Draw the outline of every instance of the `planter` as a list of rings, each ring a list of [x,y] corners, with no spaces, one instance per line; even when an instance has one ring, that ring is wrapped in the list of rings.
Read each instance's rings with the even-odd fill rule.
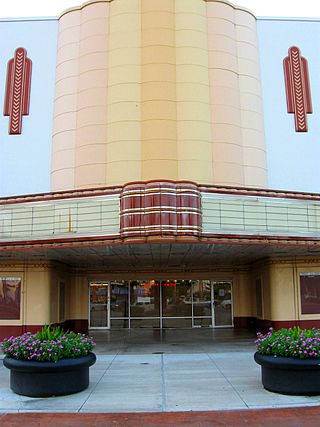
[[[255,362],[261,365],[262,383],[265,389],[273,392],[290,395],[316,395],[320,394],[320,358],[308,359],[300,359],[289,357],[276,357],[267,355],[263,355],[256,352],[254,355]]]
[[[82,357],[70,359],[63,359],[57,362],[44,362],[17,360],[9,357],[4,358],[3,363],[10,371],[10,386],[13,391],[18,394],[33,397],[45,397],[63,395],[79,392],[87,388],[89,384],[89,367],[95,363],[97,357],[92,352],[87,355]]]

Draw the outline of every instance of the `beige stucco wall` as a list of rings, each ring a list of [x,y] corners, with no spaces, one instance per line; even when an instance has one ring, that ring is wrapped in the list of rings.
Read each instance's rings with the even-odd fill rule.
[[[256,266],[253,270],[253,280],[257,277],[261,278],[262,282],[263,315],[261,319],[269,321],[315,320],[320,319],[320,314],[301,315],[300,290],[300,273],[306,272],[310,273],[315,272],[320,272],[320,260],[316,259],[310,260],[306,259],[288,260],[273,260],[267,261],[264,265]]]
[[[52,190],[123,184],[130,181],[159,179],[190,180],[201,183],[263,187],[267,185],[256,24],[255,19],[251,13],[221,0],[101,0],[92,1],[63,13],[59,21],[59,29],[52,158]]]
[[[53,263],[39,262],[38,264],[18,262],[9,266],[0,264],[0,277],[21,277],[22,282],[21,303],[21,320],[0,320],[0,325],[29,325],[27,326],[58,323],[60,321],[59,316],[59,282],[65,283],[65,309],[65,320],[69,318],[70,282],[70,274],[67,268]]]
[[[256,303],[255,298],[255,292],[254,285],[251,279],[251,272],[247,270],[240,272],[234,276],[233,281],[233,313],[234,317],[254,317],[256,308],[255,307]]]
[[[250,13],[226,2],[207,0],[207,9],[209,65],[213,160],[214,183],[219,184],[239,185],[263,187],[267,187],[266,159],[260,77],[258,46],[255,17]]]
[[[105,185],[106,181],[107,149],[107,115],[108,93],[107,87],[108,81],[109,60],[108,51],[109,17],[109,1],[91,3],[85,7],[72,10],[62,15],[59,21],[59,25],[54,113],[53,145],[52,158],[52,171],[51,176],[52,190],[57,191],[63,189],[93,187]]]
[[[75,320],[80,319],[88,319],[89,301],[88,280],[85,275],[77,275],[77,274],[73,276],[70,289],[70,295],[72,295],[69,306],[69,319]]]
[[[295,285],[293,264],[289,263],[281,263],[277,264],[271,264],[269,267],[270,280],[269,285],[269,293],[270,297],[269,308],[266,312],[265,317],[269,311],[269,320],[294,320],[298,318],[297,308],[295,305]]]

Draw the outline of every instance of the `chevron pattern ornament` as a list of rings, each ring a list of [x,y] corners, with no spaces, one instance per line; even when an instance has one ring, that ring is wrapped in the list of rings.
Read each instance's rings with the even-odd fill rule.
[[[9,134],[14,135],[21,134],[22,130],[22,115],[29,115],[29,114],[31,79],[32,67],[32,61],[28,58],[26,49],[19,47],[16,50],[13,58],[8,61],[5,97],[4,106],[4,116],[9,116]]]
[[[287,113],[294,113],[295,123],[295,128],[296,132],[308,132],[307,123],[307,114],[312,113],[312,106],[309,80],[308,65],[307,60],[301,56],[299,48],[295,46],[291,46],[288,51],[288,56],[284,58],[283,64],[285,81],[287,105]]]

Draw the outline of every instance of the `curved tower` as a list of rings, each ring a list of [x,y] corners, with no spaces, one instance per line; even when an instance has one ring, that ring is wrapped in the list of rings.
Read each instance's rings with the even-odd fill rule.
[[[132,181],[161,179],[188,180],[203,184],[267,187],[267,180],[256,24],[255,17],[249,12],[222,0],[95,0],[62,13],[59,22],[59,29],[51,177],[53,191],[124,184]]]

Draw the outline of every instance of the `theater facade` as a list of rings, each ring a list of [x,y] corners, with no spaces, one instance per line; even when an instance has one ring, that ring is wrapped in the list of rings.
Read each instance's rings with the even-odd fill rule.
[[[38,330],[44,324],[55,323],[79,331],[130,328],[261,328],[297,325],[311,327],[320,325],[320,97],[320,47],[314,41],[320,38],[320,20],[289,18],[257,18],[250,11],[223,0],[93,0],[61,13],[58,18],[0,20],[0,101],[4,104],[0,120],[0,337]]]

